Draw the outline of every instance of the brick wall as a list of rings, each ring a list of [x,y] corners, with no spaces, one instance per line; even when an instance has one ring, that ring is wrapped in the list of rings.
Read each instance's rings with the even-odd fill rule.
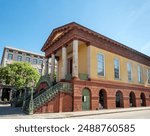
[[[82,91],[84,88],[88,88],[90,90],[91,96],[90,101],[91,105],[90,110],[97,110],[95,109],[99,108],[99,94],[100,90],[104,90],[106,95],[105,96],[104,102],[105,104],[104,108],[111,109],[117,108],[116,107],[116,92],[121,92],[122,96],[122,103],[121,101],[122,108],[129,108],[130,106],[130,94],[132,91],[135,96],[134,103],[136,107],[140,107],[141,105],[141,93],[144,93],[145,97],[145,100],[146,106],[150,106],[150,92],[148,89],[148,88],[143,87],[143,90],[140,86],[139,89],[136,85],[136,87],[132,86],[130,90],[130,86],[124,86],[121,87],[114,83],[113,85],[109,85],[108,81],[107,84],[103,83],[96,83],[93,81],[83,81],[77,80],[79,81],[74,81],[74,85],[73,86],[74,90],[73,101],[73,111],[82,111]],[[133,89],[134,87],[134,91]]]
[[[58,112],[71,112],[72,110],[72,93],[61,92],[59,93],[50,101],[41,106],[41,107],[34,112],[35,113],[43,113]]]

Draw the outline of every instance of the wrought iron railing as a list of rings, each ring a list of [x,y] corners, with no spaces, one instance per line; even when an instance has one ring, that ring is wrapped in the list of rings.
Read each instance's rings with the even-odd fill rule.
[[[82,80],[88,80],[88,74],[83,73],[79,73],[79,79]],[[66,74],[65,79],[66,80],[71,80],[72,78],[72,74]]]
[[[60,82],[56,84],[57,85],[52,86],[35,97],[33,95],[33,100],[29,99],[28,98],[25,102],[25,104],[23,108],[24,112],[26,112],[28,114],[32,113],[37,109],[47,102],[51,100],[57,95],[59,91],[63,91],[70,92],[72,91],[72,84],[70,83],[64,82]]]
[[[79,79],[82,80],[88,80],[88,74],[83,73],[79,73]]]
[[[50,79],[50,76],[48,75],[45,75],[41,76],[36,86],[37,89],[38,87],[42,82],[46,82],[50,88],[50,85],[51,87],[53,83]]]

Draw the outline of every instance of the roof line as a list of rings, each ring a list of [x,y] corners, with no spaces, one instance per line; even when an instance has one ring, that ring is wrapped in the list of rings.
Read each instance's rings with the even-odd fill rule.
[[[87,29],[87,30],[92,32],[104,38],[105,38],[111,42],[115,43],[123,47],[124,48],[128,49],[129,50],[138,54],[138,55],[142,55],[142,56],[147,58],[150,59],[150,56],[147,55],[141,52],[136,50],[137,49],[134,49],[126,45],[115,40],[101,34],[97,32],[86,27],[75,22],[72,22],[75,24],[83,28]]]
[[[30,53],[31,54],[40,56],[45,57],[45,55],[43,54],[41,54],[33,52],[20,49],[8,46],[6,46],[3,48],[10,49],[23,52],[26,53]]]
[[[80,28],[87,30],[85,31],[89,31],[99,37],[104,39],[105,40],[106,40],[116,45],[121,46],[121,47],[126,49],[130,51],[136,53],[134,54],[140,55],[140,56],[145,58],[150,59],[150,57],[147,55],[139,51],[137,51],[137,50],[132,48],[117,41],[112,39],[97,32],[91,29],[79,24],[75,22],[71,22],[66,24],[53,29],[51,33],[48,38],[49,38],[51,34],[55,31],[60,29],[69,25],[74,25],[78,27],[82,27]],[[41,49],[43,52],[43,48],[44,49],[46,45],[44,44],[44,45]],[[48,41],[44,42],[46,43]]]

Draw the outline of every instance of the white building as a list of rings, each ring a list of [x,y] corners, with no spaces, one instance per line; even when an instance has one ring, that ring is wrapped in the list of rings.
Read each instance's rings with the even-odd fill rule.
[[[51,68],[50,59],[48,59],[48,62],[44,55],[28,51],[15,48],[11,47],[4,47],[1,63],[0,67],[1,66],[2,67],[8,66],[6,65],[9,64],[16,62],[27,62],[31,63],[32,66],[37,69],[40,74],[43,75],[45,74],[43,73],[47,73],[47,74],[51,72]],[[10,97],[11,88],[9,87],[3,87],[1,83],[0,84],[0,100],[2,100],[7,99],[9,102],[11,95]],[[45,66],[49,67],[49,70],[45,69]]]
[[[14,62],[15,62],[19,61],[18,62],[22,61],[23,62],[27,62],[31,63],[32,66],[38,70],[41,75],[43,75],[45,70],[45,62],[46,60],[44,55],[28,51],[15,48],[9,47],[4,47],[3,54],[1,62],[2,67],[4,67],[8,64],[10,64]]]

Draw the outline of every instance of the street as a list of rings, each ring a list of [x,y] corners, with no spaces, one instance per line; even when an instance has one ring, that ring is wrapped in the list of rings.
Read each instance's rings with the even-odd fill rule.
[[[35,114],[31,115],[27,115],[23,113],[21,108],[10,107],[10,105],[8,104],[0,104],[0,119],[67,119],[65,118],[70,119],[68,118],[73,119],[150,119],[150,107],[140,107],[136,108],[116,109],[108,109],[104,110],[90,111],[70,112],[67,112],[53,113]]]
[[[142,110],[144,111],[139,111],[125,112],[116,113],[108,114],[96,115],[88,116],[76,117],[72,117],[70,118],[83,119],[150,119],[150,110]]]

